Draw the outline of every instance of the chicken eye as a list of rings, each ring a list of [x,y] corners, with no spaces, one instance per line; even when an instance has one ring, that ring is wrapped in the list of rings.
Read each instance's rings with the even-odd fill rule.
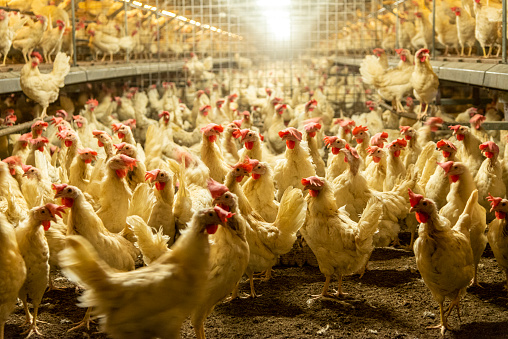
[[[71,193],[69,192],[73,191],[69,188],[67,190],[67,192]]]
[[[236,171],[239,172],[241,170],[238,168],[236,168]]]
[[[507,204],[504,202],[503,201],[502,206],[505,206]]]
[[[426,206],[427,204],[427,202],[423,202],[422,205]]]
[[[41,213],[44,214],[45,212],[45,210],[42,210]]]
[[[212,214],[211,212],[207,214],[211,217],[213,217],[213,213]]]

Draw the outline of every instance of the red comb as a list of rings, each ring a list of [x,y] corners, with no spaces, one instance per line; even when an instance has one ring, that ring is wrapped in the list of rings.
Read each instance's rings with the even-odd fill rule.
[[[442,139],[443,140],[438,141],[436,145],[440,149],[446,145],[447,145],[453,149],[456,150],[456,147],[451,141]]]
[[[424,198],[423,196],[424,195],[416,194],[410,189],[408,189],[409,198],[411,207],[415,207],[420,201],[420,200]]]
[[[485,198],[490,202],[491,206],[491,210],[497,206],[503,199],[504,198],[498,197],[493,197],[489,192],[489,196]]]
[[[319,177],[315,176],[311,176],[307,178],[302,178],[301,181],[302,185],[306,186],[310,185],[320,187],[322,187],[324,183]]]
[[[367,130],[369,129],[365,126],[360,126],[362,125],[355,127],[352,132],[352,133],[354,136],[361,132],[369,131]]]
[[[281,138],[282,138],[289,135],[293,136],[295,138],[300,141],[302,140],[302,133],[300,132],[296,129],[292,127],[290,127],[283,130],[278,133]]]
[[[22,168],[25,174],[27,172],[32,168],[34,167],[30,165],[26,165],[22,164]]]
[[[54,184],[53,182],[52,187],[52,189],[56,191],[56,193],[60,192],[65,189],[68,185],[66,184]]]
[[[325,136],[323,140],[324,140],[325,144],[326,145],[330,145],[339,139],[338,136]]]
[[[229,191],[228,187],[210,178],[207,182],[207,187],[211,194],[213,199],[215,199],[221,196],[225,193]]]

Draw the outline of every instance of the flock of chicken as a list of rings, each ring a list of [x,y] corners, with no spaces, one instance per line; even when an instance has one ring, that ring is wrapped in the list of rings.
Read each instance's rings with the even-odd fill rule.
[[[58,109],[49,124],[39,119],[28,133],[14,137],[14,149],[0,164],[0,333],[19,296],[24,304],[29,335],[40,332],[37,327],[38,308],[47,285],[53,288],[49,270],[59,267],[65,275],[85,288],[80,305],[88,308],[84,320],[73,329],[88,325],[92,311],[100,316],[103,329],[114,338],[177,337],[182,323],[189,314],[198,338],[205,338],[204,321],[220,300],[238,298],[238,284],[244,274],[250,279],[250,297],[256,297],[253,274],[262,271],[267,280],[279,256],[289,252],[299,232],[315,255],[326,280],[319,298],[343,298],[342,276],[364,272],[373,248],[399,244],[398,235],[403,224],[410,230],[418,268],[441,309],[440,330],[448,329],[447,317],[458,305],[470,282],[478,284],[478,265],[487,242],[486,228],[489,223],[488,239],[500,266],[507,271],[508,239],[506,187],[508,180],[508,150],[504,135],[483,131],[481,122],[498,114],[494,105],[482,116],[473,107],[455,117],[444,115],[430,118],[424,123],[402,117],[395,129],[387,129],[383,111],[370,101],[371,112],[338,119],[326,97],[326,76],[322,76],[323,85],[309,91],[305,78],[297,78],[301,87],[289,101],[276,80],[269,89],[238,81],[226,93],[219,73],[210,88],[197,91],[189,81],[183,93],[172,83],[164,83],[161,89],[154,85],[144,91],[127,87],[121,98],[106,92],[97,100],[90,98],[78,116]],[[458,121],[450,128],[454,136],[435,142],[435,133],[447,121]],[[17,118],[14,110],[5,112],[4,124],[13,125]],[[328,289],[333,276],[339,277],[338,291],[332,295]],[[452,299],[447,312],[442,308],[445,297]],[[424,55],[417,54],[417,63],[428,63]],[[136,261],[141,254],[144,266],[136,269]],[[464,120],[471,121],[473,128],[458,125]],[[31,314],[26,300],[31,301],[34,309]],[[420,224],[418,238],[413,237]]]
[[[75,24],[77,42],[87,41],[92,55],[98,60],[99,53],[103,55],[103,62],[108,55],[112,61],[115,54],[122,53],[125,57],[150,58],[160,52],[164,55],[170,54],[178,56],[192,49],[203,54],[213,48],[217,50],[221,48],[221,36],[217,38],[213,47],[209,36],[201,32],[191,37],[186,38],[184,33],[190,33],[191,26],[179,27],[177,22],[163,16],[157,18],[151,16],[151,10],[145,13],[141,9],[131,8],[127,11],[127,16],[123,11],[123,2],[103,1],[94,1],[88,0],[79,3],[76,15],[81,19]],[[72,26],[70,20],[71,1],[66,0],[55,4],[46,0],[33,0],[27,1],[10,0],[0,1],[0,5],[14,9],[11,13],[0,9],[0,52],[3,56],[3,67],[11,47],[22,52],[25,62],[33,50],[41,51],[45,62],[52,62],[52,56],[61,51],[73,57]],[[24,15],[15,10],[33,12],[35,16]]]
[[[398,17],[392,12],[386,11],[377,17],[381,22],[381,29],[377,30],[377,23],[373,20],[363,20],[363,13],[358,13],[360,20],[356,23],[350,23],[345,27],[345,32],[339,34],[339,39],[333,41],[339,51],[343,53],[368,51],[375,47],[381,41],[381,45],[385,50],[394,51],[397,42],[399,47],[413,51],[423,48],[429,49],[432,45],[433,35],[436,39],[436,48],[441,49],[446,57],[451,49],[461,56],[465,56],[465,49],[468,48],[467,56],[471,56],[472,50],[478,40],[483,52],[484,57],[490,57],[493,53],[493,48],[497,47],[496,56],[498,57],[501,51],[502,33],[502,14],[501,1],[493,0],[438,0],[435,4],[435,34],[433,30],[432,20],[434,13],[428,8],[433,8],[433,1],[417,0],[415,1],[406,1],[398,7]],[[398,25],[398,35],[395,33]],[[335,46],[331,50],[336,50]]]

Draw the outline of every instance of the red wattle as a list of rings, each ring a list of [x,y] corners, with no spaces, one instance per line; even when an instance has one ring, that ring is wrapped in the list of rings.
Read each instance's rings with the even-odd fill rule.
[[[51,221],[47,220],[45,220],[40,223],[43,225],[44,231],[48,231],[51,225]]]
[[[206,228],[206,230],[208,234],[212,234],[216,233],[217,229],[218,229],[218,225],[207,225]]]
[[[128,170],[126,169],[122,170],[117,170],[115,171],[118,177],[121,178],[125,178],[128,172]]]
[[[234,179],[236,179],[236,182],[241,182],[243,180],[243,176],[238,176]]]
[[[340,153],[340,148],[334,147],[332,147],[332,152],[335,156],[336,155]]]
[[[393,153],[394,157],[399,157],[401,152],[402,151],[398,150]]]
[[[230,206],[223,204],[218,204],[217,206],[221,207],[223,210],[224,208],[224,210],[229,212],[230,210]]]
[[[348,163],[348,159],[346,155],[344,158],[344,162]]]
[[[87,159],[84,161],[86,164],[90,164],[92,161],[92,159]]]
[[[425,62],[426,58],[425,56],[421,57],[420,58],[420,62],[423,62],[421,63]]]
[[[164,189],[166,184],[166,182],[155,182],[155,185],[156,189],[160,191]]]
[[[407,60],[407,57],[404,55],[403,55],[399,58],[404,62],[408,61]]]
[[[254,180],[258,180],[261,176],[261,174],[253,173],[252,172],[252,177]]]
[[[313,197],[317,197],[319,194],[319,190],[315,190],[309,189],[309,194]]]
[[[381,159],[382,158],[374,156],[372,157],[374,162],[377,163],[379,163]]]
[[[294,149],[296,142],[292,140],[286,140],[286,144],[289,149]]]
[[[458,175],[451,175],[450,177],[449,175],[449,179],[451,183],[453,183],[457,182],[460,178],[460,176]]]
[[[64,143],[66,147],[71,147],[73,142],[69,140],[65,140]]]
[[[450,157],[451,153],[452,152],[442,151],[443,157],[448,158]]]
[[[307,136],[311,137],[315,137],[316,136],[316,132],[311,132],[307,134],[309,135]]]
[[[10,173],[13,177],[16,173],[16,172],[15,168],[10,168]]]
[[[76,123],[78,128],[81,128],[83,124],[79,122]]]
[[[344,130],[345,134],[349,134],[350,133],[350,129],[345,128]]]
[[[416,212],[416,218],[419,223],[425,223],[427,222],[429,218],[428,214],[421,212]]]
[[[485,152],[485,156],[490,159],[491,158],[495,155],[491,152],[487,152],[489,151]]]
[[[497,219],[505,219],[506,217],[506,213],[504,212],[499,211],[495,211],[495,215]]]
[[[100,147],[104,147],[104,145],[99,139],[98,141],[98,146]]]
[[[118,137],[121,139],[123,139],[125,136],[126,135],[122,133],[118,133]]]
[[[209,143],[210,142],[215,142],[215,141],[217,137],[216,135],[210,135],[212,136],[208,136]]]
[[[407,140],[411,140],[413,138],[411,137],[413,136],[405,135],[405,139]]]
[[[42,146],[37,149],[41,152],[45,151],[44,150],[44,146]]]
[[[252,150],[254,145],[254,142],[245,142],[245,148],[248,150]]]
[[[356,141],[359,145],[360,144],[363,142],[363,139],[357,138],[356,137]]]
[[[463,134],[456,134],[456,137],[458,141],[461,141],[465,139],[463,138],[465,138]]]
[[[62,204],[67,207],[70,208],[73,206],[74,200],[71,198],[63,197],[65,198],[61,198]]]

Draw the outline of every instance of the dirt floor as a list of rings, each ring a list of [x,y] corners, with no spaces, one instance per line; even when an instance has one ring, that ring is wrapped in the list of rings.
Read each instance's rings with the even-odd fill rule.
[[[426,330],[427,326],[438,324],[439,318],[439,309],[417,270],[413,252],[389,248],[375,249],[369,265],[369,271],[360,279],[357,275],[345,278],[344,287],[349,296],[344,302],[337,302],[320,300],[310,301],[311,295],[321,292],[324,279],[318,268],[309,266],[299,267],[275,267],[272,280],[268,282],[256,282],[256,292],[262,295],[254,300],[246,299],[218,305],[206,323],[207,338],[441,338],[439,330]],[[483,288],[470,288],[467,295],[462,299],[462,323],[460,327],[455,311],[449,318],[450,325],[456,330],[446,333],[446,338],[508,338],[508,306],[507,293],[504,289],[504,274],[498,266],[488,246],[480,265],[480,278]],[[76,288],[60,275],[55,284],[64,290],[47,292],[43,299],[39,319],[48,323],[41,323],[39,327],[45,338],[107,338],[94,323],[88,331],[80,330],[66,334],[72,323],[82,320],[85,310],[76,306]],[[23,338],[24,309],[19,304],[8,322],[5,330],[6,338]],[[195,338],[191,325],[187,320],[182,327],[182,338]],[[248,282],[241,283],[242,292],[248,292]]]

